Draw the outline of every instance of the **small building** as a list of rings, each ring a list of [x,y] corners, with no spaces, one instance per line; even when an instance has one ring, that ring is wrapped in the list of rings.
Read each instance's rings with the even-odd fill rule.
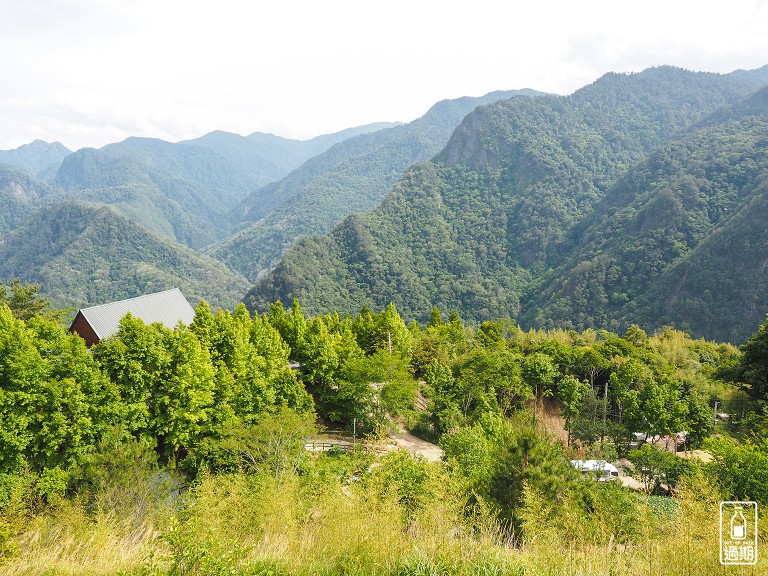
[[[581,472],[583,478],[587,478],[594,479],[598,481],[606,481],[618,479],[619,473],[616,467],[612,464],[604,460],[570,460],[572,465]]]
[[[178,288],[96,306],[80,309],[68,331],[77,334],[84,339],[88,347],[98,344],[102,340],[118,332],[120,320],[128,313],[148,324],[159,322],[172,330],[179,322],[189,325],[193,320],[195,315],[194,310]]]

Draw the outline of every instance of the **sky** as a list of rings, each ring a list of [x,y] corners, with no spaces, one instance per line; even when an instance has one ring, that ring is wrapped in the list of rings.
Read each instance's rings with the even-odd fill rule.
[[[98,147],[133,136],[155,137],[174,142],[221,130],[247,135],[258,130],[300,140],[372,122],[414,120],[440,99],[482,95],[490,91],[529,88],[566,95],[610,72],[631,72],[666,64],[693,70],[723,73],[768,65],[768,0],[645,0],[641,2],[590,0],[538,0],[534,2],[398,0],[377,1],[297,0],[271,1],[245,0],[0,0],[0,47],[4,72],[0,76],[0,151],[39,139],[60,142],[69,148]]]

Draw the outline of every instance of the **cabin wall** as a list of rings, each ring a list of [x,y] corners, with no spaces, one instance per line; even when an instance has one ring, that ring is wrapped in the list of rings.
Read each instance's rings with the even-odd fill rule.
[[[83,338],[88,348],[99,343],[100,340],[90,325],[82,314],[79,312],[69,330],[70,333],[75,333]]]

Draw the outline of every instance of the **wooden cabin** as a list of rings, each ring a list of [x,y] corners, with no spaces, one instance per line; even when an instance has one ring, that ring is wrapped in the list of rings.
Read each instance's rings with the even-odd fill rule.
[[[128,313],[148,324],[159,322],[172,330],[179,322],[189,325],[193,321],[195,313],[192,307],[177,287],[169,290],[96,306],[80,309],[68,331],[82,336],[89,348],[118,331],[120,320]]]

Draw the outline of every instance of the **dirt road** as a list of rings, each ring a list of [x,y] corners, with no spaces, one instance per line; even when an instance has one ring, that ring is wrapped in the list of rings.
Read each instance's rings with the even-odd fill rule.
[[[394,433],[390,432],[389,438],[394,441],[395,445],[399,447],[407,450],[411,453],[421,455],[425,460],[435,462],[442,460],[443,452],[439,446],[423,440],[409,433],[405,432]]]

